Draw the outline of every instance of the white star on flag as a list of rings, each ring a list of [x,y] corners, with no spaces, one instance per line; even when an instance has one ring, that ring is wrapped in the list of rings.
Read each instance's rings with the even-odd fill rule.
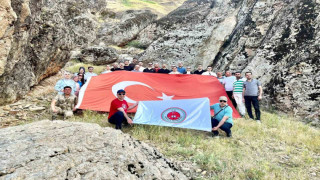
[[[162,93],[162,96],[158,96],[157,98],[164,100],[173,100],[171,99],[175,96],[174,95],[172,96],[168,96],[164,93]]]

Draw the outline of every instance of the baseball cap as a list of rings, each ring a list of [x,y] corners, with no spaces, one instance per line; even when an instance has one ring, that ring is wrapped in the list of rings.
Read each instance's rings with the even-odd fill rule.
[[[218,99],[221,100],[227,101],[228,100],[226,96],[222,96]]]
[[[125,90],[121,89],[117,91],[117,94],[121,93],[125,93]]]

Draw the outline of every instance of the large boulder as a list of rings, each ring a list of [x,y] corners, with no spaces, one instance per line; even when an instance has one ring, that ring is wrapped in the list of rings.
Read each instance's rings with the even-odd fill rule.
[[[84,48],[78,56],[78,59],[83,62],[95,64],[93,65],[100,65],[109,64],[115,62],[119,57],[119,56],[117,52],[114,48],[108,47],[92,46],[94,47],[90,47]]]
[[[157,18],[157,15],[153,14],[150,10],[128,10],[127,11],[115,13],[113,16],[107,16],[108,21],[105,21],[101,26],[96,43],[104,42],[104,43],[117,45],[118,46],[123,46],[132,40],[134,40],[141,31]]]
[[[6,128],[0,130],[0,179],[122,179],[188,179],[187,177],[176,168],[174,164],[165,158],[155,149],[144,143],[134,139],[130,136],[112,128],[103,128],[96,124],[82,123],[59,121],[51,121],[45,120],[26,125]]]

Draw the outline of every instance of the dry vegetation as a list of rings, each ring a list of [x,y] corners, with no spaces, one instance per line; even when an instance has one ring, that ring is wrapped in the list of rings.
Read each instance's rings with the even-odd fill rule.
[[[220,137],[219,139],[211,138],[210,133],[183,129],[153,126],[137,125],[131,128],[124,129],[125,132],[130,134],[137,139],[148,142],[156,146],[165,155],[173,160],[186,161],[197,164],[203,170],[207,171],[206,175],[202,175],[194,178],[205,179],[320,179],[320,130],[309,126],[289,117],[280,116],[273,113],[263,112],[262,117],[263,123],[260,125],[251,120],[245,119],[237,119],[233,128],[233,138],[228,138]],[[103,126],[113,126],[107,122],[107,115],[86,111],[83,116],[74,118],[73,121],[97,123]]]
[[[178,0],[174,1],[166,0],[116,0],[114,1],[108,1],[108,3],[107,8],[112,9],[112,10],[118,12],[116,11],[134,10],[138,10],[145,9],[149,10],[158,15],[158,18],[162,17],[175,9],[181,5],[185,0]]]

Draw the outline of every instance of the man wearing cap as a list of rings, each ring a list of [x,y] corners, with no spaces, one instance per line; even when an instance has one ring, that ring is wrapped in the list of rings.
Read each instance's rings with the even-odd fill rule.
[[[214,110],[214,115],[211,119],[212,127],[212,136],[214,137],[218,137],[219,133],[218,130],[219,128],[224,131],[226,132],[227,137],[232,137],[231,129],[233,125],[232,114],[232,109],[231,107],[227,105],[227,97],[226,96],[222,96],[219,98],[219,102],[209,107]]]
[[[155,73],[155,71],[152,66],[154,64],[150,62],[149,64],[148,62],[148,67],[143,70],[143,72]]]
[[[65,119],[66,118],[73,116],[73,112],[77,109],[75,109],[75,105],[77,104],[77,98],[74,94],[70,93],[72,92],[72,88],[69,86],[65,86],[64,89],[63,94],[59,94],[52,100],[51,105],[51,109],[53,113],[52,118],[52,120],[56,119],[58,115],[63,115]]]
[[[122,123],[125,122],[132,124],[133,122],[131,118],[127,115],[127,111],[132,109],[136,107],[139,104],[137,103],[129,107],[127,102],[128,101],[124,100],[125,96],[125,91],[122,89],[121,89],[117,91],[117,98],[112,101],[111,104],[108,119],[109,123],[115,124],[116,125],[115,128],[117,129],[121,129],[122,127]]]

